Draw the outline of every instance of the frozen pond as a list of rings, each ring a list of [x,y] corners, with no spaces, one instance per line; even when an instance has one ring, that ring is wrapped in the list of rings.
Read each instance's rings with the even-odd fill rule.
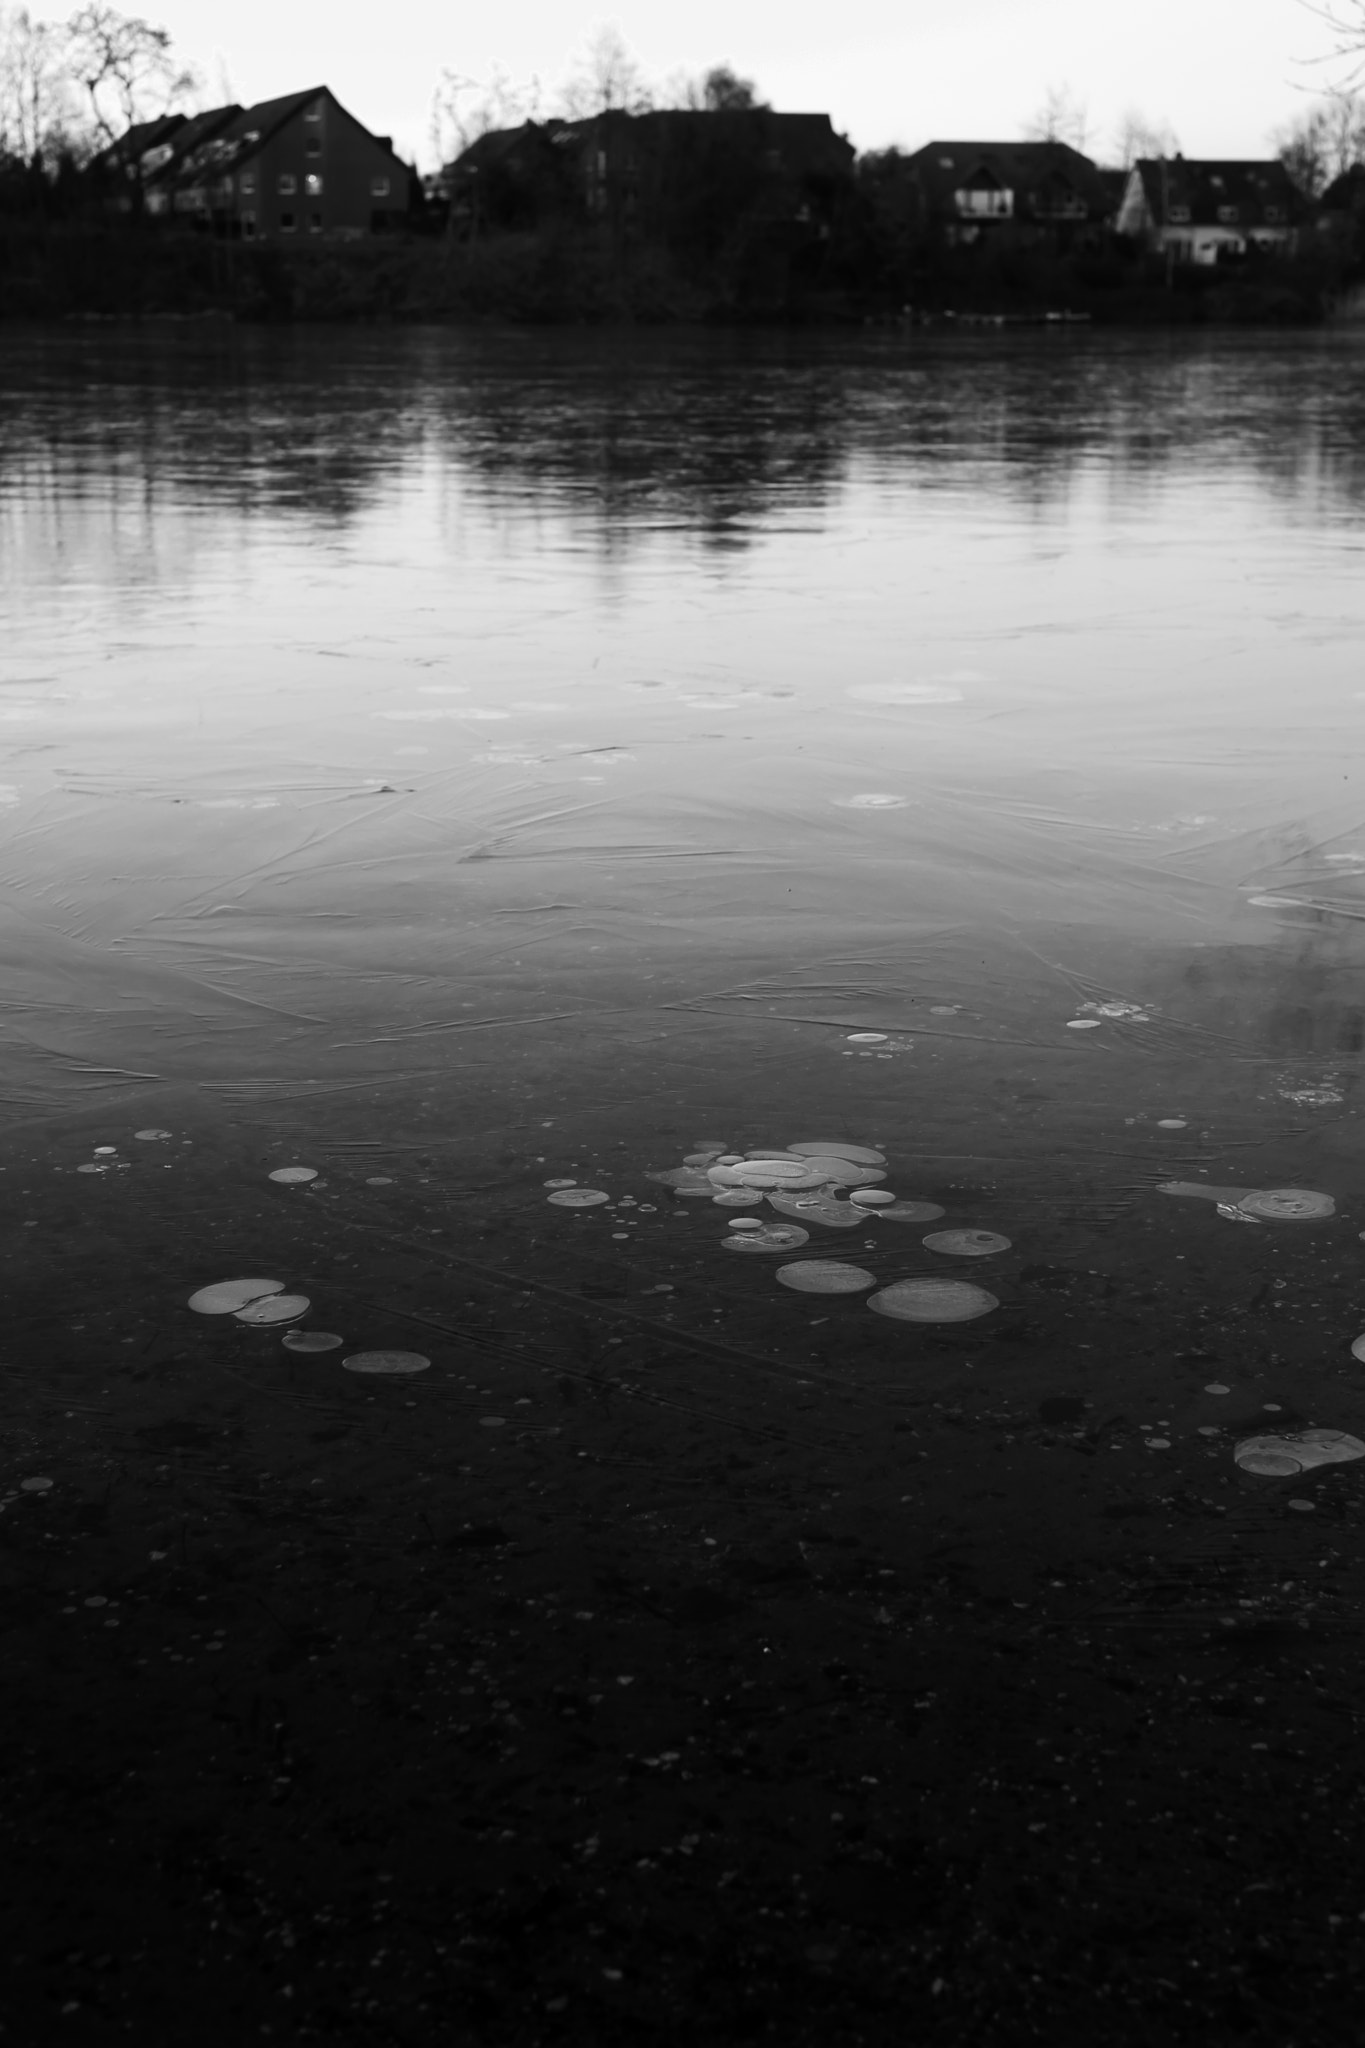
[[[1031,1312],[1029,1273],[1158,1270],[1163,1314],[1193,1312],[1173,1295],[1175,1238],[1215,1247],[1222,1276],[1259,1256],[1265,1216],[1161,1198],[1163,1186],[1322,1189],[1348,1210],[1360,1173],[1353,1098],[1365,1026],[1359,960],[1365,853],[1356,741],[1364,714],[1365,358],[1354,335],[980,338],[241,333],[179,329],[6,335],[0,523],[10,594],[3,660],[5,1005],[0,1098],[42,1176],[82,1169],[148,1232],[173,1186],[226,1228],[239,1168],[374,1229],[497,1233],[500,1262],[574,1279],[588,1251],[618,1264],[629,1290],[692,1280],[765,1347],[804,1348],[806,1316],[755,1263],[716,1256],[729,1218],[675,1197],[619,1214],[694,1146],[881,1145],[893,1196],[941,1207],[948,1231],[1003,1232],[990,1341]],[[938,1252],[832,1191],[749,1244],[794,1243],[792,1221],[885,1284],[944,1268]],[[887,1367],[890,1338],[851,1300],[821,1341],[848,1372]]]

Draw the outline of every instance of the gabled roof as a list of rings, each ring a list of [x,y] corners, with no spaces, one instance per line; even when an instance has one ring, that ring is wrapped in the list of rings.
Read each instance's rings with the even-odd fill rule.
[[[853,146],[835,130],[827,113],[779,112],[766,106],[742,109],[657,109],[635,114],[613,109],[582,119],[552,123],[552,133],[560,143],[602,134],[656,156],[719,136],[748,136],[760,146],[777,152],[787,169],[811,174],[847,172],[855,155]]]
[[[1200,160],[1177,156],[1161,159],[1138,159],[1134,167],[1140,177],[1147,206],[1158,226],[1168,223],[1168,207],[1182,207],[1190,225],[1219,225],[1219,208],[1237,207],[1240,226],[1265,223],[1267,207],[1285,223],[1300,219],[1304,210],[1303,198],[1284,165],[1278,158],[1264,160]]]
[[[179,152],[168,175],[188,183],[207,175],[220,176],[252,160],[275,135],[306,108],[324,98],[341,107],[329,88],[320,86],[256,103],[250,107],[216,110],[230,117],[204,129],[183,153]],[[365,131],[378,146],[400,163],[389,139]]]
[[[1047,189],[1070,188],[1086,205],[1088,212],[1098,217],[1112,210],[1112,196],[1093,160],[1062,141],[935,140],[903,158],[903,167],[931,206],[951,210],[955,193],[975,185],[994,185],[1026,199]]]

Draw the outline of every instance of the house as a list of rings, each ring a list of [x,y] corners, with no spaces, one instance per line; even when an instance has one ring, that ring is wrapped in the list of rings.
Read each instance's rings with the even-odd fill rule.
[[[951,244],[972,244],[1009,226],[1028,240],[1070,241],[1083,232],[1101,229],[1112,220],[1114,200],[1104,176],[1091,159],[1061,141],[1023,142],[934,141],[900,159],[898,171],[915,192],[922,226],[940,231]]]
[[[441,174],[455,222],[504,227],[539,224],[551,211],[570,211],[624,233],[678,245],[715,246],[743,219],[798,238],[826,236],[839,198],[851,185],[854,150],[825,114],[779,113],[765,107],[727,110],[666,109],[636,114],[612,109],[584,119],[532,123],[482,136]]]
[[[1306,204],[1281,160],[1196,160],[1177,155],[1170,158],[1139,159],[1130,171],[1116,223],[1117,230],[1178,262],[1210,265],[1243,257],[1253,251],[1293,254]]]
[[[221,235],[283,242],[311,238],[349,239],[384,231],[401,223],[407,213],[413,173],[395,154],[390,137],[372,135],[324,85],[243,108],[225,108],[197,118],[197,131],[180,147],[182,130],[168,138],[170,149],[149,192],[149,210],[180,217]]]

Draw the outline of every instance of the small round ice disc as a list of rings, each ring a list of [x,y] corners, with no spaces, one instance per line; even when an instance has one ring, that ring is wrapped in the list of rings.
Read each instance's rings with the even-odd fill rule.
[[[307,1167],[293,1166],[273,1170],[268,1177],[273,1181],[278,1183],[293,1184],[309,1182],[318,1178],[318,1170]]]
[[[283,1346],[292,1352],[303,1354],[316,1354],[328,1352],[340,1347],[344,1341],[341,1336],[333,1333],[313,1330],[301,1331],[289,1330],[282,1339]]]
[[[284,1283],[269,1278],[240,1278],[213,1284],[200,1289],[189,1298],[188,1306],[198,1313],[208,1315],[223,1315],[235,1313],[248,1304],[270,1295],[283,1293]]]
[[[548,1202],[554,1205],[575,1208],[594,1206],[606,1203],[610,1200],[609,1194],[603,1191],[575,1186],[558,1189],[547,1197]]]
[[[893,1204],[896,1200],[895,1194],[888,1190],[866,1187],[858,1187],[853,1189],[849,1197],[850,1201],[860,1207],[877,1208]]]
[[[423,1355],[405,1351],[379,1350],[351,1354],[342,1361],[344,1369],[356,1373],[372,1375],[397,1375],[418,1373],[429,1369],[430,1360]]]
[[[1335,1213],[1335,1202],[1331,1196],[1317,1191],[1298,1188],[1258,1189],[1243,1197],[1238,1205],[1244,1212],[1265,1220],[1311,1220],[1328,1217]]]
[[[796,1291],[814,1294],[835,1295],[861,1292],[876,1284],[876,1276],[863,1268],[832,1260],[806,1260],[779,1267],[776,1276],[781,1284]]]
[[[1002,1235],[981,1229],[961,1229],[931,1233],[922,1240],[926,1247],[942,1254],[965,1257],[979,1257],[992,1255],[1011,1248],[1011,1240]]]
[[[966,1321],[984,1315],[999,1306],[998,1297],[971,1283],[935,1278],[920,1278],[896,1282],[869,1298],[869,1306],[882,1315],[895,1319],[926,1323]]]
[[[252,1326],[266,1326],[294,1321],[308,1312],[311,1305],[309,1298],[301,1294],[277,1293],[248,1303],[234,1312],[235,1319]]]

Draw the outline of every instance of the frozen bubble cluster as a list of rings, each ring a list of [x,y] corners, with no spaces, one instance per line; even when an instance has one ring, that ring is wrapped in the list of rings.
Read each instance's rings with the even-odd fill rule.
[[[728,1212],[743,1208],[751,1214],[727,1214],[720,1249],[749,1256],[793,1251],[808,1242],[812,1230],[872,1229],[884,1223],[928,1223],[945,1216],[941,1204],[902,1197],[889,1186],[886,1154],[878,1148],[836,1137],[798,1140],[785,1144],[728,1150],[721,1141],[698,1141],[679,1166],[651,1170],[646,1177],[681,1197],[706,1196]],[[780,1286],[795,1293],[868,1296],[868,1306],[895,1321],[934,1323],[972,1320],[1000,1306],[996,1295],[967,1283],[927,1276],[896,1278],[881,1286],[877,1272],[843,1258],[813,1256],[778,1265],[775,1277]],[[923,1240],[929,1251],[959,1257],[994,1257],[1012,1249],[1012,1240],[994,1231],[968,1227],[931,1234]],[[883,1236],[893,1255],[906,1239],[894,1229]],[[789,1221],[774,1223],[755,1213],[767,1207]],[[870,1238],[866,1248],[877,1250],[878,1239]],[[858,1034],[874,1042],[881,1034]]]
[[[1352,1461],[1365,1456],[1365,1441],[1340,1431],[1318,1428],[1309,1428],[1301,1431],[1259,1435],[1240,1440],[1234,1448],[1234,1460],[1240,1470],[1264,1477],[1290,1477],[1322,1465]]]

